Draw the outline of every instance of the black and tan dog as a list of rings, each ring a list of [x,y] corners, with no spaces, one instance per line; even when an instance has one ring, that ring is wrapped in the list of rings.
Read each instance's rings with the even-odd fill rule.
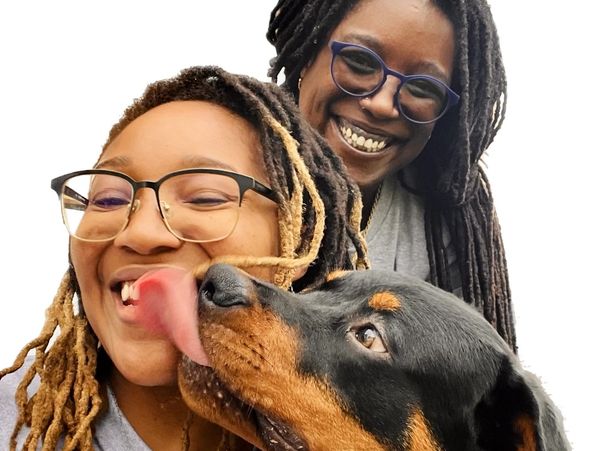
[[[180,368],[180,384],[185,400],[195,412],[216,422],[265,450],[371,450],[390,449],[418,451],[449,450],[555,451],[569,449],[559,415],[535,379],[525,371],[492,327],[460,300],[428,284],[396,273],[369,271],[336,273],[318,290],[297,295],[251,278],[228,265],[212,266],[202,284],[199,304],[200,336],[214,368],[201,367],[184,358]]]

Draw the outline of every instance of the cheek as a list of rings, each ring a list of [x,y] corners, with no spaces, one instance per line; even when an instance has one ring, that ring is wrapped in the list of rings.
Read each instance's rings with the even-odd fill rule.
[[[97,297],[101,288],[101,282],[99,279],[97,266],[102,254],[107,245],[86,243],[71,239],[70,248],[70,253],[71,259],[75,272],[78,284],[81,291],[82,299],[85,307],[86,299],[93,299]]]
[[[396,154],[393,159],[388,162],[385,169],[385,174],[389,174],[395,172],[404,168],[411,164],[422,152],[430,138],[434,128],[434,124],[428,124],[426,125],[422,125],[414,129],[410,140],[404,148],[403,151]]]
[[[279,255],[279,227],[276,208],[274,205],[267,209],[260,209],[260,213],[257,211],[248,211],[240,215],[238,224],[234,233],[235,245],[238,249],[237,254],[260,256],[275,256]]]
[[[414,133],[413,138],[414,142],[419,154],[423,150],[430,138],[432,134],[435,127],[435,123],[431,124],[424,124],[417,127]]]
[[[341,95],[333,82],[330,75],[328,57],[325,58],[322,51],[320,56],[304,71],[299,92],[299,108],[310,124],[318,130],[322,135],[325,131],[328,118],[329,104]]]
[[[213,243],[207,243],[202,246],[210,258],[226,258],[226,256],[247,257],[261,257],[279,256],[280,252],[279,240],[279,228],[276,204],[269,205],[262,204],[260,207],[244,205],[234,232],[227,239]],[[273,271],[268,267],[244,267],[243,269],[255,276],[265,280],[272,280]]]

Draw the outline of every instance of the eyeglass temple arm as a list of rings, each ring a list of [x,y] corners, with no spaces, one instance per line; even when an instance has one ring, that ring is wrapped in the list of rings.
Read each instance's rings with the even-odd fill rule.
[[[68,186],[64,186],[63,196],[73,199],[80,203],[69,203],[68,206],[69,209],[78,210],[85,210],[89,204],[89,200]],[[65,206],[67,206],[67,202],[65,202]]]
[[[252,189],[258,193],[277,203],[278,203],[278,199],[277,198],[274,191],[266,186],[255,180],[253,180],[253,182]]]

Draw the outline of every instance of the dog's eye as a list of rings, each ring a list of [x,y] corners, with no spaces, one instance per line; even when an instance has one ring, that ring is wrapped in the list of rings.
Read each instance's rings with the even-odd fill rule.
[[[383,353],[388,352],[379,333],[375,327],[368,325],[355,330],[354,335],[357,341],[365,347],[372,351],[377,352]]]

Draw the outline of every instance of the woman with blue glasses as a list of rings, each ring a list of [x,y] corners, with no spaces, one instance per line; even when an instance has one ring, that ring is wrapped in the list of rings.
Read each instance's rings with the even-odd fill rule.
[[[506,82],[496,29],[486,0],[279,0],[272,11],[267,37],[278,53],[271,61],[269,74],[275,81],[282,69],[286,78],[282,85],[293,94],[310,123],[319,130],[336,153],[343,159],[350,174],[360,187],[363,200],[363,220],[372,268],[401,271],[418,276],[460,296],[478,309],[516,351],[515,330],[504,250],[488,181],[481,165],[481,157],[493,140],[504,119]]]

